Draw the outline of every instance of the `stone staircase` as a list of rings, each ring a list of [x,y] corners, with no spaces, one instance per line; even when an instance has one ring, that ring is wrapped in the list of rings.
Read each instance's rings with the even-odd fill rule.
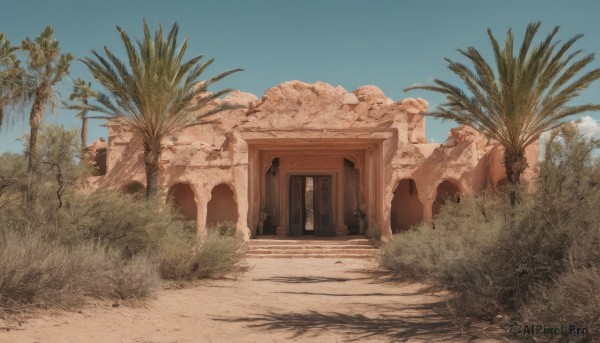
[[[299,238],[270,236],[262,236],[261,238],[255,239],[251,239],[248,244],[248,249],[247,256],[253,258],[359,258],[364,259],[376,257],[378,250],[369,240],[361,236],[349,236],[326,238],[309,238],[303,237]]]

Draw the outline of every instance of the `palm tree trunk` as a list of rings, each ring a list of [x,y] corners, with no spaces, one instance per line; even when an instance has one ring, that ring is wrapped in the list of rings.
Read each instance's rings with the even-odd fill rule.
[[[2,128],[4,114],[4,110],[2,105],[0,102],[0,128]]]
[[[27,201],[30,203],[34,203],[36,194],[37,158],[37,138],[39,129],[39,125],[32,125],[31,128],[29,140],[28,165],[28,172],[27,195]]]
[[[82,117],[81,137],[82,152],[85,153],[87,150],[87,118],[85,114]]]
[[[86,110],[81,113],[82,124],[81,131],[81,136],[82,152],[84,155],[87,150],[87,110]],[[84,106],[88,106],[88,101],[84,99],[83,102]]]
[[[39,90],[35,98],[30,114],[30,128],[31,128],[29,140],[28,153],[28,172],[27,195],[27,199],[29,203],[33,203],[35,201],[37,181],[38,155],[37,142],[39,128],[45,108],[45,99],[39,95]]]
[[[515,206],[517,202],[517,194],[514,188],[516,185],[520,184],[521,178],[524,171],[528,166],[527,160],[525,156],[523,151],[513,152],[505,151],[504,160],[503,160],[506,172],[509,185],[512,189],[510,191],[510,200],[511,206]]]
[[[146,181],[146,199],[149,199],[155,196],[158,192],[159,163],[162,151],[161,147],[156,148],[144,143],[144,157],[145,161]]]

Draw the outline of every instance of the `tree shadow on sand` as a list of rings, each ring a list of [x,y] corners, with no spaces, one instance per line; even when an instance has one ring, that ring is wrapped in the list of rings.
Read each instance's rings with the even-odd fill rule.
[[[422,313],[405,316],[393,315],[380,315],[376,317],[370,317],[360,314],[348,314],[336,312],[323,313],[318,311],[276,313],[272,311],[264,314],[258,314],[251,317],[225,318],[215,318],[216,321],[236,323],[247,323],[247,327],[267,331],[283,331],[291,333],[290,340],[302,336],[318,337],[321,333],[330,332],[343,336],[345,341],[362,341],[369,338],[386,339],[393,341],[405,341],[417,338],[436,342],[445,342],[449,340],[464,338],[454,323],[433,310],[437,304],[428,304],[421,307]]]
[[[369,277],[361,278],[344,278],[334,277],[312,276],[273,276],[275,277],[263,278],[255,278],[251,281],[266,281],[278,283],[298,284],[303,283],[317,283],[340,282],[345,282],[366,279]]]

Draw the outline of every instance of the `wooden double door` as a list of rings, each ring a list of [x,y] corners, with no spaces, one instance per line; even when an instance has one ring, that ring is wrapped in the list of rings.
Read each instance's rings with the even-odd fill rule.
[[[314,234],[316,236],[327,237],[336,235],[333,225],[332,186],[332,175],[319,175],[315,176],[305,175],[295,175],[290,177],[289,206],[289,236],[298,236]]]

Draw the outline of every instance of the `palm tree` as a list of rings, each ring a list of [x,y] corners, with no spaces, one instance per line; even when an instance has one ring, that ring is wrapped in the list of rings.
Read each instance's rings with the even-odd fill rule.
[[[15,55],[16,47],[11,45],[10,41],[0,31],[0,129],[7,118],[6,117],[5,109],[22,105],[25,100],[25,94],[23,86],[23,70],[19,67],[19,62]]]
[[[529,145],[538,140],[541,134],[562,125],[565,118],[588,111],[600,111],[600,105],[596,104],[573,105],[569,103],[594,81],[600,78],[600,68],[588,71],[577,77],[594,59],[593,53],[581,57],[581,50],[571,52],[571,46],[584,35],[577,35],[563,43],[554,39],[558,31],[558,26],[537,46],[532,47],[532,42],[540,26],[539,22],[528,24],[518,55],[515,55],[513,48],[514,39],[510,28],[506,35],[504,47],[500,47],[491,30],[487,30],[495,58],[495,69],[486,62],[478,50],[472,47],[457,50],[473,64],[473,70],[461,63],[446,59],[449,69],[460,78],[467,90],[438,79],[433,80],[434,85],[414,85],[405,90],[423,89],[436,92],[446,95],[447,102],[428,114],[435,117],[454,120],[460,124],[468,125],[481,132],[489,138],[498,141],[505,149],[504,164],[509,183],[517,184],[527,166],[525,150]],[[514,195],[510,200],[514,205]]]
[[[28,171],[29,175],[28,188],[28,201],[33,202],[35,195],[34,189],[35,183],[35,175],[37,170],[38,160],[37,145],[38,131],[48,103],[51,107],[51,111],[55,112],[57,99],[54,87],[59,82],[68,74],[70,63],[73,58],[71,54],[62,54],[59,46],[59,42],[53,38],[53,30],[50,26],[46,26],[45,30],[33,41],[28,38],[22,41],[20,49],[26,53],[27,61],[26,77],[28,78],[28,96],[32,102],[29,119],[31,132],[29,136],[28,152]]]
[[[89,106],[88,102],[90,98],[94,97],[96,93],[91,89],[91,83],[87,83],[82,79],[78,79],[73,81],[73,90],[69,98],[69,101],[77,101],[81,109],[77,115],[82,121],[81,132],[80,136],[81,138],[81,146],[82,152],[85,152],[87,148],[87,121],[89,118],[87,114],[89,113],[88,106]],[[69,110],[73,107],[63,101],[63,105]]]
[[[234,107],[225,103],[211,108],[207,106],[214,100],[232,91],[232,89],[226,89],[210,94],[207,89],[212,84],[241,69],[228,70],[200,83],[199,78],[206,68],[213,63],[214,58],[201,63],[202,56],[197,56],[187,61],[183,60],[190,38],[186,38],[181,46],[177,47],[178,26],[176,22],[165,39],[160,24],[153,38],[145,20],[143,21],[144,36],[135,46],[124,30],[117,26],[117,30],[125,47],[128,59],[127,64],[118,59],[107,47],[103,48],[107,58],[92,50],[95,59],[89,58],[82,59],[96,80],[106,89],[109,94],[99,93],[95,97],[97,105],[88,106],[89,110],[106,114],[106,119],[115,120],[128,127],[142,138],[147,186],[145,195],[148,199],[158,192],[159,163],[163,147],[162,142],[164,138],[191,125],[203,124],[198,120],[208,116]]]

